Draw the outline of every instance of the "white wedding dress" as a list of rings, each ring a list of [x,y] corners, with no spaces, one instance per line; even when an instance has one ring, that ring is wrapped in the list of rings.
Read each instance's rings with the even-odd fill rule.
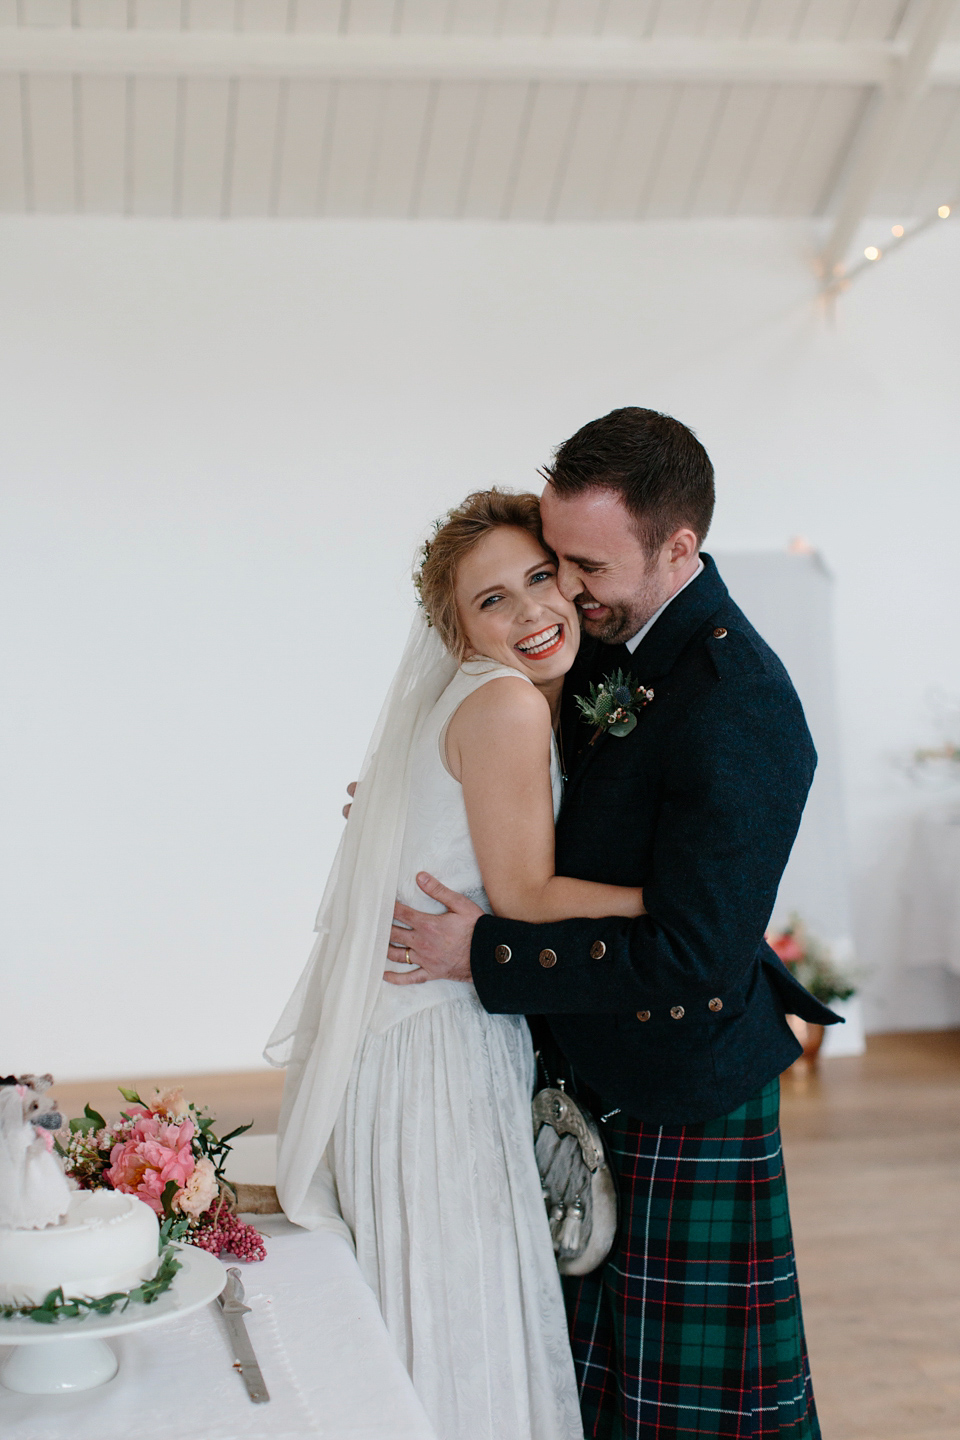
[[[531,1039],[524,1017],[488,1014],[469,983],[435,981],[400,988],[382,983],[326,1153],[341,1212],[354,1237],[360,1269],[378,1297],[385,1321],[440,1440],[583,1440],[561,1291],[533,1149],[530,1106],[535,1077]],[[460,668],[419,730],[412,759],[410,794],[401,852],[399,896],[416,908],[440,910],[416,886],[416,872],[427,870],[489,911],[471,841],[461,787],[446,769],[443,753],[448,723],[463,700],[481,685],[501,676],[526,678],[490,662],[472,662]],[[556,810],[560,796],[559,766],[554,752],[550,766]]]

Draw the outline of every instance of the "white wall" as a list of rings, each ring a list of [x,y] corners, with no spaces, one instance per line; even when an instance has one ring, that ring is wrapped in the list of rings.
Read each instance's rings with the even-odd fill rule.
[[[840,699],[861,958],[871,966],[868,1018],[876,1029],[960,1022],[960,979],[897,968],[893,892],[903,817],[920,803],[889,758],[924,740],[929,687],[960,691],[957,382],[960,227],[947,223],[864,277],[828,323],[811,298],[809,228],[757,221],[608,227],[279,222],[140,222],[19,218],[0,221],[0,472],[3,488],[3,782],[1,1070],[51,1068],[62,1077],[251,1067],[309,948],[311,920],[338,833],[342,786],[353,774],[408,622],[407,563],[424,523],[476,485],[536,485],[535,469],[578,424],[624,402],[666,408],[695,427],[717,464],[720,500],[712,542],[717,551],[780,547],[796,532],[816,543],[836,577]]]

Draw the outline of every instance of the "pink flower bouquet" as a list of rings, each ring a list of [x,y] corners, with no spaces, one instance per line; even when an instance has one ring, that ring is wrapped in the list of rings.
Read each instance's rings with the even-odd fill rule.
[[[855,986],[851,978],[836,968],[830,948],[810,933],[799,916],[793,912],[787,926],[779,932],[768,932],[765,938],[770,946],[799,982],[816,998],[826,1005],[835,1000],[845,1000],[855,993]]]
[[[266,1253],[259,1232],[235,1216],[233,1193],[223,1174],[231,1140],[252,1127],[244,1124],[220,1140],[213,1132],[214,1118],[185,1100],[181,1088],[153,1092],[145,1102],[136,1092],[120,1088],[129,1107],[112,1126],[87,1104],[83,1117],[69,1121],[69,1136],[63,1145],[57,1142],[68,1175],[83,1189],[107,1188],[138,1196],[159,1215],[163,1238],[190,1243],[217,1255],[225,1251],[243,1260],[262,1260]]]

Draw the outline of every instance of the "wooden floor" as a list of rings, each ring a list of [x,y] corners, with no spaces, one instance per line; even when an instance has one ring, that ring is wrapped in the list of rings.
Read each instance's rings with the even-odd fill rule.
[[[960,1440],[960,1031],[870,1037],[865,1057],[822,1061],[819,1074],[803,1083],[788,1073],[783,1084],[783,1124],[794,1227],[809,1346],[824,1440]],[[188,1096],[205,1103],[219,1117],[219,1133],[252,1119],[255,1134],[275,1131],[282,1084],[279,1071],[192,1077],[184,1082]],[[86,1099],[107,1116],[123,1105],[111,1081],[55,1087],[55,1093],[68,1114],[79,1114]],[[124,1085],[157,1083],[156,1077],[137,1077]]]
[[[960,1435],[960,1031],[870,1037],[866,1057],[822,1062],[819,1077],[804,1088],[783,1082],[783,1125],[791,1203],[811,1363],[824,1440],[957,1440]]]

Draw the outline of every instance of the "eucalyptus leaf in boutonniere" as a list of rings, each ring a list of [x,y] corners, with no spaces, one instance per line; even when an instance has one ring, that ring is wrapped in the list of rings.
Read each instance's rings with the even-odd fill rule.
[[[654,699],[654,690],[638,683],[619,669],[611,675],[604,678],[598,686],[591,684],[589,697],[576,696],[576,702],[584,718],[596,727],[589,743],[593,744],[604,732],[619,737],[627,735],[636,727],[638,712]]]

